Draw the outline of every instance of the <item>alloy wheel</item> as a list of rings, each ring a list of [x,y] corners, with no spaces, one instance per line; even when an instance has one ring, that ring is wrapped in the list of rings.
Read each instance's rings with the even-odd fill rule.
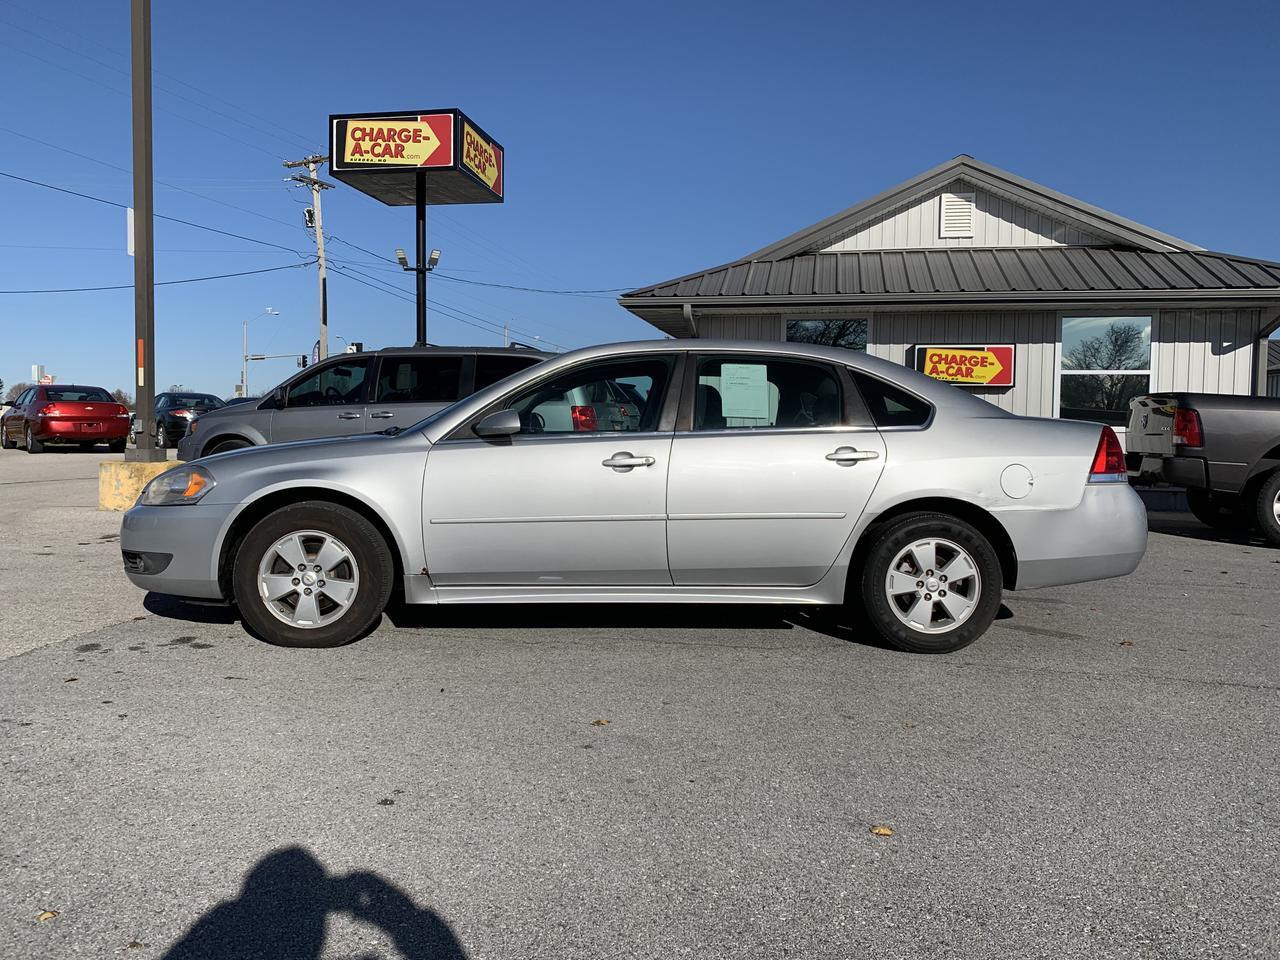
[[[976,563],[966,550],[950,540],[929,538],[912,543],[901,550],[890,565],[885,581],[885,590],[891,611],[909,628],[923,633],[938,634],[949,632],[964,623],[977,607],[981,594],[981,579]]]
[[[313,629],[333,623],[346,614],[358,595],[360,584],[358,565],[351,550],[330,534],[315,530],[304,530],[291,533],[279,539],[264,554],[258,567],[258,583],[260,598],[272,615],[288,625],[303,629]]]

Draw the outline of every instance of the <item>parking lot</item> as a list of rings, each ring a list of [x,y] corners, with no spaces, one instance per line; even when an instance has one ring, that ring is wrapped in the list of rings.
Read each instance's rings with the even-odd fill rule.
[[[1280,656],[1280,550],[1219,535],[1183,514],[1152,514],[1149,553],[1137,573],[1124,579],[1011,595],[990,634],[959,654],[928,658],[892,652],[813,612],[754,607],[424,608],[395,612],[368,639],[338,650],[279,650],[250,639],[228,610],[144,597],[120,573],[117,515],[96,510],[98,454],[33,455],[0,453],[0,755],[4,770],[0,952],[5,957],[335,958],[538,957],[1276,957],[1280,944],[1275,905],[1280,899]]]

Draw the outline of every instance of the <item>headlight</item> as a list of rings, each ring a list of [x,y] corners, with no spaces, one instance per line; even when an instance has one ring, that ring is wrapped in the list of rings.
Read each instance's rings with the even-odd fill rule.
[[[147,484],[138,500],[138,505],[165,505],[188,504],[197,502],[217,484],[207,469],[193,465],[172,470],[160,475]]]

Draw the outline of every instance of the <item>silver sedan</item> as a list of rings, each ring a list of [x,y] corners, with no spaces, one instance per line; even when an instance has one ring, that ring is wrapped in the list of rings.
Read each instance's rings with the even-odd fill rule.
[[[1111,429],[1096,424],[1017,417],[965,392],[886,361],[840,349],[798,344],[684,340],[593,346],[529,368],[402,431],[239,450],[202,459],[159,475],[124,517],[121,540],[126,573],[137,586],[160,593],[236,603],[247,629],[273,644],[319,647],[348,643],[372,630],[394,593],[409,603],[679,602],[850,605],[868,629],[905,651],[948,652],[967,645],[989,628],[1003,592],[1125,575],[1138,565],[1146,546],[1146,512],[1127,482],[1121,447]]]

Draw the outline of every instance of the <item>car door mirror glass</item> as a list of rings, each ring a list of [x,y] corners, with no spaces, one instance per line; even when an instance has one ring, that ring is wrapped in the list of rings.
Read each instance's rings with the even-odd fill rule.
[[[474,432],[480,437],[509,437],[521,432],[521,422],[519,414],[514,410],[499,410],[491,413],[482,418],[474,427]]]

